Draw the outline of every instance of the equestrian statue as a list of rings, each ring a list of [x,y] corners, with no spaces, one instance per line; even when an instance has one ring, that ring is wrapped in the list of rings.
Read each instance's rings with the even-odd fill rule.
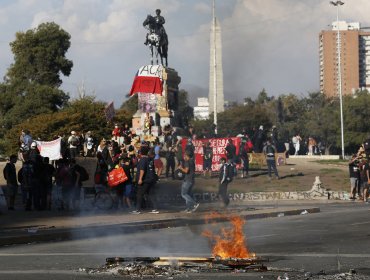
[[[168,37],[163,25],[165,23],[165,19],[161,15],[161,10],[156,8],[156,16],[148,15],[143,24],[144,28],[148,30],[144,44],[149,46],[151,54],[151,64],[153,65],[154,56],[156,59],[156,63],[159,63],[158,59],[158,55],[160,56],[161,64],[167,67],[168,65],[168,56],[167,58],[168,50]],[[165,64],[163,64],[163,59],[165,60]]]

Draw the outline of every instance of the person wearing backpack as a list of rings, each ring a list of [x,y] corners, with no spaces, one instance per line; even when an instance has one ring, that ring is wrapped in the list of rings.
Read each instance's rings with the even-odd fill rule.
[[[229,198],[227,192],[228,184],[233,180],[234,172],[234,167],[232,163],[228,163],[225,158],[221,158],[220,161],[221,166],[219,172],[219,185],[218,194],[221,198],[225,207],[229,206]]]
[[[4,168],[3,173],[5,179],[7,184],[7,194],[8,206],[8,210],[15,210],[14,208],[15,198],[17,193],[18,187],[17,176],[16,171],[15,164],[17,161],[17,155],[12,154],[14,155],[11,155],[9,161]]]
[[[273,170],[275,175],[277,179],[280,179],[276,166],[275,154],[276,152],[276,147],[272,144],[270,139],[268,140],[267,140],[266,144],[263,149],[263,153],[265,154],[268,170],[268,175],[271,180],[272,175],[271,172]]]
[[[156,208],[156,204],[153,198],[153,189],[158,179],[156,172],[155,174],[154,160],[148,156],[149,151],[149,147],[146,145],[142,145],[140,151],[141,157],[137,165],[137,173],[136,180],[137,184],[136,205],[136,210],[132,211],[131,214],[141,214],[141,210],[143,201],[145,195],[147,195],[148,203],[154,207],[150,213],[157,214],[160,212]]]

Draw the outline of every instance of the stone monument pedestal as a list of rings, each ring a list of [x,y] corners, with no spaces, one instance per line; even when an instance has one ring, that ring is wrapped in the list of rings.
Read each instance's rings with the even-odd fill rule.
[[[139,103],[138,110],[134,115],[132,121],[132,129],[134,134],[141,135],[147,135],[150,133],[144,129],[144,122],[147,114],[153,118],[155,124],[152,127],[152,136],[158,136],[166,125],[177,126],[175,119],[178,107],[178,93],[179,89],[178,86],[181,81],[181,78],[175,70],[171,68],[163,68],[162,73],[163,88],[162,95],[147,93],[139,93]]]

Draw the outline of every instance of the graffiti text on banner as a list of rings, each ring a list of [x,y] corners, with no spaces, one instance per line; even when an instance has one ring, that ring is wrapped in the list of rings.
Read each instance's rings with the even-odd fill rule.
[[[194,156],[196,168],[196,172],[203,172],[203,145],[210,141],[210,145],[213,149],[212,167],[212,171],[218,171],[220,167],[219,161],[222,157],[226,158],[226,153],[225,149],[228,143],[228,139],[232,139],[233,143],[236,147],[236,154],[240,153],[239,152],[239,148],[241,139],[237,137],[233,137],[229,138],[219,138],[203,139],[199,139],[191,140],[195,148],[194,151]],[[187,139],[182,139],[182,148],[184,152],[185,150]]]

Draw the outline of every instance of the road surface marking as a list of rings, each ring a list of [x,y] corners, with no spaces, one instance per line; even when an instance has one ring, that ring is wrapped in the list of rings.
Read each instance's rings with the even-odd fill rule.
[[[330,257],[328,258],[334,257],[351,258],[370,258],[370,254],[354,254],[338,253],[340,254],[334,253],[318,253],[312,252],[310,253],[283,253],[267,253],[257,254],[257,256],[272,257]]]
[[[363,222],[361,223],[355,223],[349,225],[351,226],[358,225],[369,224],[370,222]]]

